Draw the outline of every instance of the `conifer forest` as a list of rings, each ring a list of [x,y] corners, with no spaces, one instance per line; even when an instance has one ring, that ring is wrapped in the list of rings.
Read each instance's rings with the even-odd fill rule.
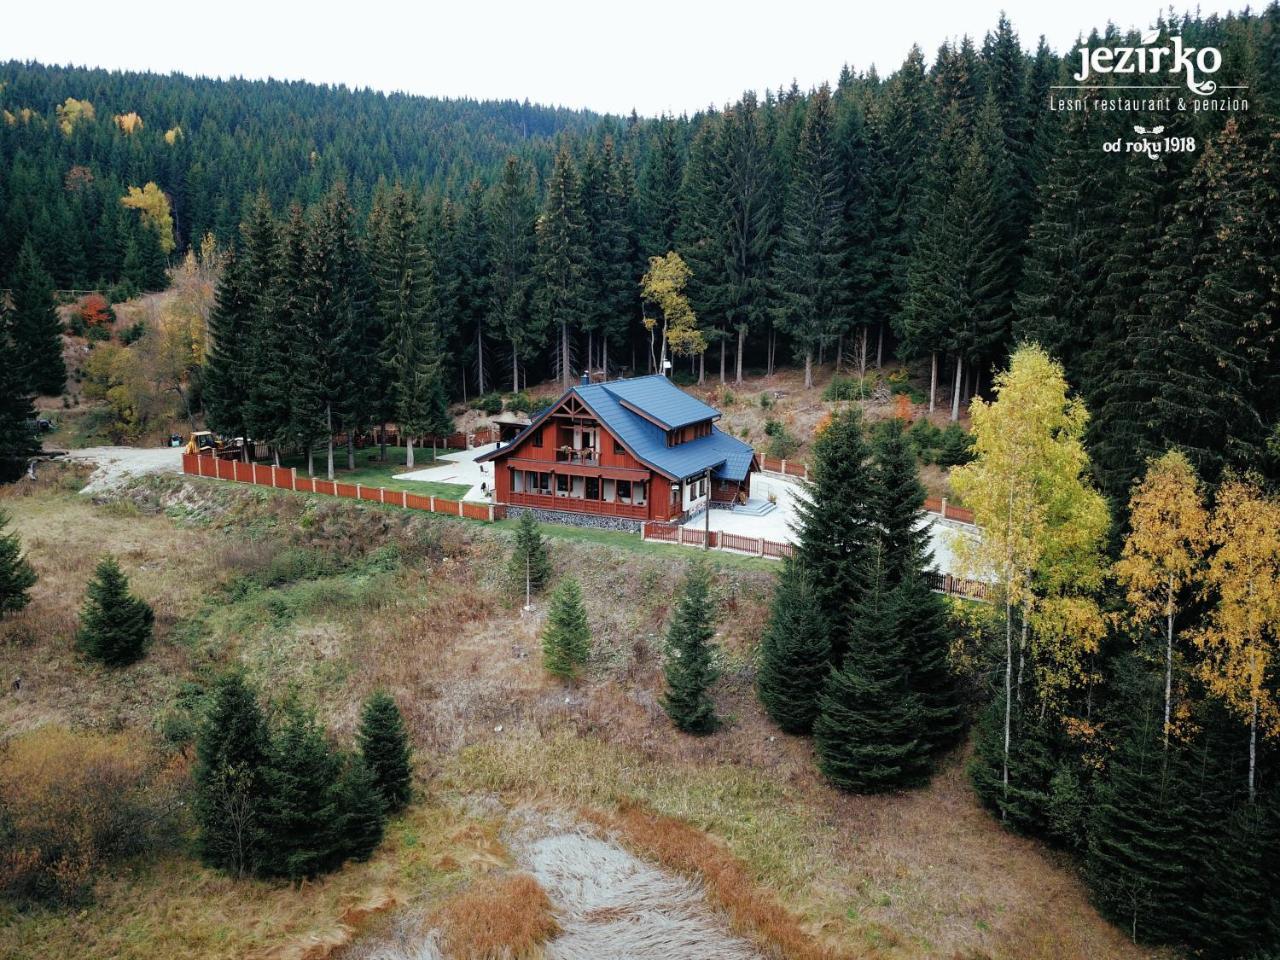
[[[678,116],[615,115],[522,102],[446,99],[293,81],[202,78],[12,61],[0,64],[0,682],[0,960],[45,956],[515,957],[1174,957],[1257,960],[1280,957],[1280,0],[1230,15],[1167,12],[1141,33],[1085,24],[1075,46],[1053,50],[998,14],[984,34],[908,51],[892,72],[849,66],[818,87],[782,86]],[[395,481],[448,462],[441,445],[503,411],[535,419],[572,386],[661,373],[721,415],[717,428],[783,465],[804,463],[794,508],[769,488],[744,503],[794,511],[785,559],[691,551],[611,528],[559,528],[534,510],[459,519],[261,489],[157,472],[107,486],[77,457],[67,423],[109,423],[114,446],[204,432],[256,441],[258,461],[331,481],[387,459],[391,423]],[[573,898],[539,871],[571,838],[600,844],[666,883],[689,883],[689,947],[636,944],[592,925],[636,905],[585,900],[613,863],[601,853]],[[1180,74],[1118,66],[1166,41],[1197,51]],[[937,591],[938,570],[982,586],[968,597]],[[948,503],[972,520],[947,528]]]

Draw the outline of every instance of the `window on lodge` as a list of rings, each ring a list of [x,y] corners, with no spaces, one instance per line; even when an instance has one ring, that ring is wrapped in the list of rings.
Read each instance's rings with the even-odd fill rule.
[[[536,448],[541,448],[543,445],[543,430],[540,428],[532,434],[531,445]]]
[[[666,443],[669,448],[683,443],[703,437],[710,436],[712,428],[711,422],[708,420],[676,430],[668,431],[666,435]]]

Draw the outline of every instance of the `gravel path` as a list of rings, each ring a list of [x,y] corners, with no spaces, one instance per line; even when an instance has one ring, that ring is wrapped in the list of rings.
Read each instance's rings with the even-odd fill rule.
[[[88,461],[96,464],[96,469],[81,493],[92,493],[110,488],[131,477],[153,473],[181,473],[182,448],[165,447],[161,448],[141,448],[118,446],[107,446],[71,450],[66,459]]]

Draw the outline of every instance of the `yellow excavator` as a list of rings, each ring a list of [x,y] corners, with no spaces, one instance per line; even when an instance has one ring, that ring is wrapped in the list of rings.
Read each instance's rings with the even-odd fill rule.
[[[184,451],[186,454],[211,455],[217,457],[224,447],[224,443],[217,435],[210,431],[198,431],[191,434]]]

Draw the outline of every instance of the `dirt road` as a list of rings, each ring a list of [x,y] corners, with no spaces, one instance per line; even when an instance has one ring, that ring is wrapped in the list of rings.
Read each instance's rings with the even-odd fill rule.
[[[106,489],[134,476],[153,473],[180,473],[182,449],[169,447],[157,448],[139,448],[119,446],[107,446],[72,450],[66,457],[71,460],[85,460],[97,465],[88,483],[81,492],[91,493]]]

